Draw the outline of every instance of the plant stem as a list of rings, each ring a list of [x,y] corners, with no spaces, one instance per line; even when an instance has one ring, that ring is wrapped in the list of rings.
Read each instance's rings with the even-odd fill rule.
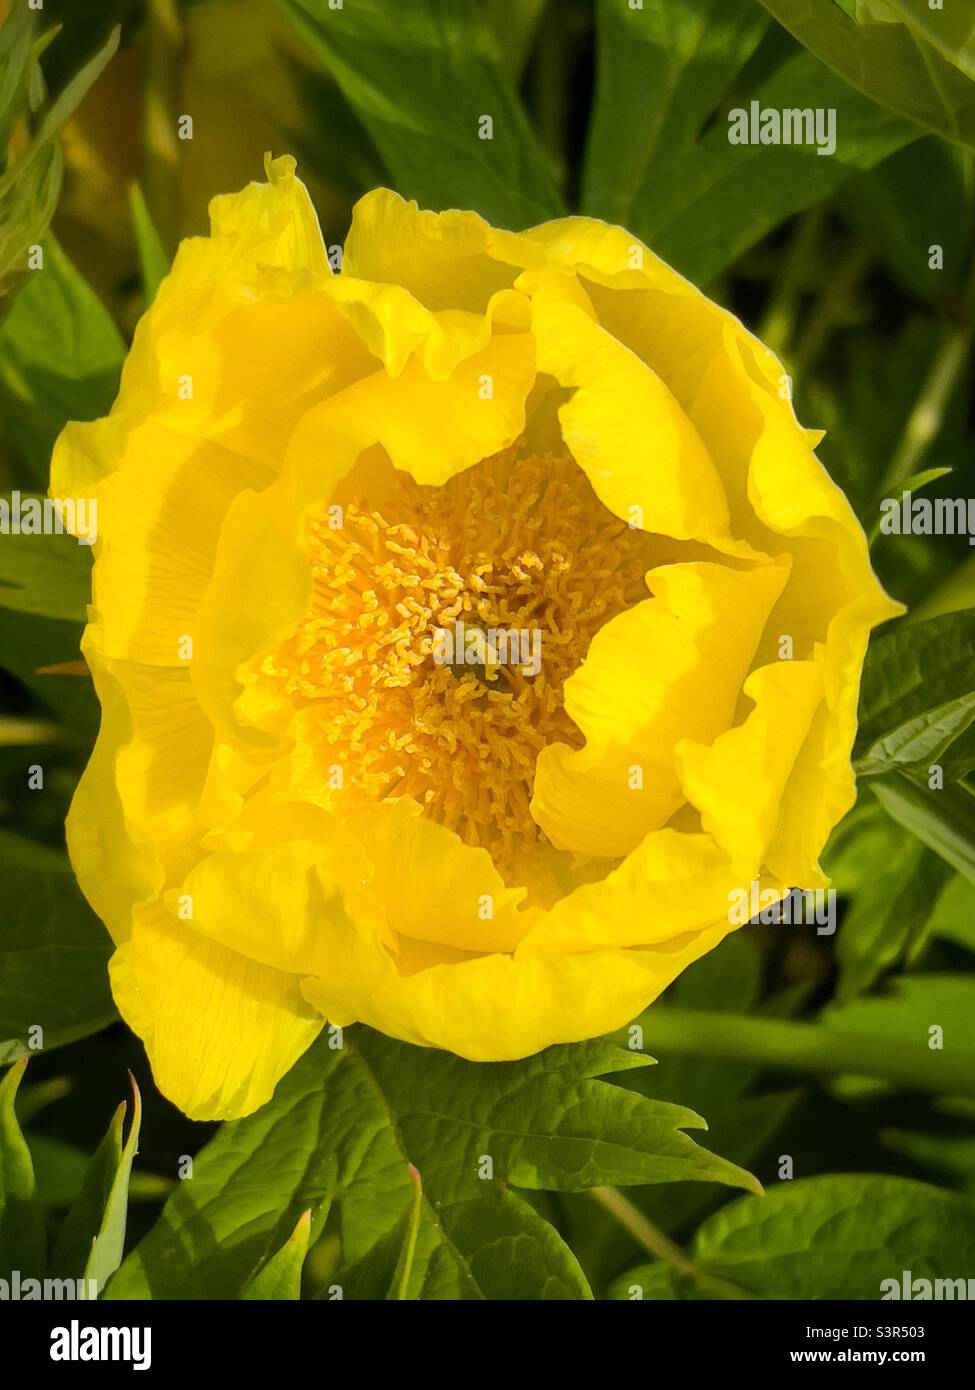
[[[820,298],[807,321],[791,359],[791,370],[798,379],[809,368],[822,350],[833,329],[845,321],[856,285],[872,261],[872,250],[865,244],[855,245],[830,279],[826,293]]]
[[[825,215],[823,207],[818,207],[802,216],[787,248],[773,292],[758,332],[760,339],[777,355],[784,356],[794,335],[796,314],[801,294],[810,276]]]
[[[920,461],[941,427],[945,409],[967,360],[972,338],[972,327],[970,322],[950,329],[931,364],[920,393],[908,419],[897,450],[884,481],[884,492],[917,472]]]
[[[146,0],[144,50],[145,71],[143,129],[144,156],[143,189],[151,219],[167,251],[172,254],[180,232],[179,143],[177,131],[182,33],[178,0]]]
[[[917,1044],[866,1035],[847,1035],[818,1025],[664,1007],[651,1008],[641,1019],[646,1047],[656,1055],[675,1054],[730,1059],[809,1074],[846,1074],[884,1080],[908,1090],[975,1098],[975,1071],[968,1056],[958,1057]]]
[[[973,338],[973,300],[975,296],[975,264],[973,264],[964,296],[965,310],[963,321],[948,329],[929,368],[917,400],[909,416],[896,452],[885,477],[883,488],[885,493],[893,486],[916,473],[925,452],[940,431],[946,407],[966,365]]]
[[[698,1283],[735,1298],[751,1298],[751,1294],[738,1286],[712,1275],[695,1264],[684,1251],[655,1226],[636,1205],[615,1187],[607,1186],[590,1189],[588,1194],[608,1212],[639,1246],[652,1256],[673,1268],[681,1276],[694,1278]]]

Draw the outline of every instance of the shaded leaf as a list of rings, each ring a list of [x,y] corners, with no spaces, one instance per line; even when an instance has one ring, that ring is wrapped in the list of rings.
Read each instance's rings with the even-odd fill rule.
[[[14,1106],[17,1090],[26,1068],[26,1059],[13,1064],[0,1081],[0,1277],[7,1278],[12,1270],[19,1270],[22,1278],[38,1278],[42,1275],[45,1257],[45,1239],[42,1209],[36,1200],[34,1176],[30,1153],[16,1117]]]
[[[558,214],[561,204],[548,166],[505,70],[481,6],[470,0],[417,0],[400,10],[393,25],[383,0],[360,0],[338,12],[309,0],[283,0],[283,10],[336,80],[381,153],[397,191],[428,209],[471,208],[498,224],[516,230]],[[481,139],[479,133],[484,115],[493,120],[493,139]]]
[[[107,964],[111,949],[110,939],[81,896],[66,856],[25,839],[0,832],[0,858],[3,864],[5,889],[0,907],[0,1062],[26,1054],[31,1027],[42,1027],[45,1051],[100,1030],[116,1018],[108,985]]]
[[[975,85],[914,27],[879,17],[888,10],[893,18],[920,15],[921,5],[909,0],[886,0],[867,9],[859,7],[854,21],[830,0],[760,0],[767,10],[799,41],[831,69],[871,99],[943,137],[975,146]],[[964,16],[964,6],[955,8]]]

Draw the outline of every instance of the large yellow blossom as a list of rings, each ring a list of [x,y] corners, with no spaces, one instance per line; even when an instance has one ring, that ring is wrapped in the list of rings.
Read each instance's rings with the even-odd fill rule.
[[[122,1015],[145,1041],[160,1088],[193,1117],[239,1116],[257,1107],[324,1025],[363,1021],[393,1036],[484,1060],[515,1058],[622,1026],[731,929],[729,901],[743,885],[821,887],[820,850],[854,796],[850,756],[861,667],[870,628],[898,611],[874,580],[861,527],[813,454],[818,437],[797,425],[780,363],[739,324],[620,228],[574,217],[511,235],[464,211],[432,215],[381,189],[357,205],[341,274],[332,275],[313,209],[289,158],[268,164],[268,182],[213,201],[211,238],[186,241],[134,341],[111,416],[64,430],[53,461],[54,494],[98,498],[92,615],[82,644],[102,701],[102,729],[68,819],[69,851],[82,888],[116,940],[111,983]],[[537,664],[497,647],[506,631],[541,644]],[[473,646],[448,652],[436,645],[462,621]]]

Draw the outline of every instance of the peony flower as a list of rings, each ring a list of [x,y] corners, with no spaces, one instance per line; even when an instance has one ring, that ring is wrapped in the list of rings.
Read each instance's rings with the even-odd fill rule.
[[[428,213],[382,189],[357,204],[340,274],[332,274],[312,205],[288,158],[268,163],[268,181],[211,203],[211,237],[187,241],[136,334],[111,415],[64,430],[53,460],[53,494],[98,500],[93,599],[83,645],[103,709],[100,734],[68,817],[69,853],[83,891],[117,942],[110,973],[119,1011],[146,1044],[159,1088],[191,1116],[216,1119],[253,1111],[323,1027],[363,1022],[395,1037],[479,1060],[511,1059],[623,1026],[735,926],[728,905],[753,881],[766,890],[824,886],[817,856],[855,795],[850,761],[861,667],[870,628],[899,611],[875,581],[860,525],[813,453],[820,436],[797,425],[781,364],[739,324],[620,228],[576,216],[512,235],[467,212]]]

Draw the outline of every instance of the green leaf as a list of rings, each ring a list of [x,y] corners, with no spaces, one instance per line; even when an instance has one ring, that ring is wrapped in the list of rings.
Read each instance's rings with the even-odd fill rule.
[[[99,726],[99,706],[90,675],[47,675],[47,669],[66,663],[80,663],[81,624],[51,619],[40,622],[32,615],[7,608],[0,604],[0,667],[16,676],[40,703],[59,720],[61,739],[90,750]]]
[[[961,875],[954,875],[946,885],[934,905],[929,926],[930,936],[951,940],[975,953],[975,886]]]
[[[92,1163],[92,1156],[76,1145],[57,1139],[47,1134],[28,1132],[26,1136],[33,1160],[38,1201],[47,1208],[58,1209],[69,1208],[78,1200]],[[171,1180],[158,1174],[134,1171],[130,1177],[129,1198],[132,1202],[161,1203],[174,1188]]]
[[[84,623],[91,592],[91,547],[79,543],[72,535],[42,534],[5,534],[0,545],[0,606],[37,616]]]
[[[26,1067],[26,1059],[14,1064],[0,1080],[0,1277],[8,1277],[10,1271],[19,1270],[23,1278],[38,1278],[42,1275],[45,1257],[45,1236],[42,1210],[35,1197],[34,1175],[29,1149],[19,1127],[14,1108],[17,1090]]]
[[[82,899],[66,856],[26,839],[0,832],[0,854],[4,867],[4,892],[0,912],[0,1063],[27,1053],[30,1029],[39,1025],[43,1030],[43,1046],[46,1051],[104,1028],[116,1017],[108,987],[107,964],[112,947],[108,935]]]
[[[95,293],[82,278],[52,236],[44,240],[44,268],[33,272],[0,330],[0,413],[10,440],[25,462],[36,490],[46,492],[50,457],[55,439],[67,420],[91,420],[107,412],[115,396],[125,349],[121,336]]]
[[[700,133],[737,73],[757,47],[769,20],[753,0],[670,0],[667,5],[649,5],[637,11],[616,0],[597,0],[597,86],[584,170],[583,209],[593,215],[628,225],[634,203],[645,203],[661,189],[659,170],[669,156],[685,152],[691,160]]]
[[[61,126],[67,121],[118,48],[120,31],[117,27],[104,44],[70,80],[41,117],[27,147],[0,175],[0,299],[22,283],[28,272],[27,249],[40,242],[52,217],[61,188],[62,164],[57,138]],[[27,85],[41,86],[39,70],[27,73]]]
[[[887,778],[877,779],[871,783],[871,788],[889,815],[919,839],[971,882],[975,883],[975,797],[961,784],[947,786],[938,791],[918,786],[901,773]]]
[[[145,308],[151,305],[159,286],[169,271],[169,260],[153,222],[139,184],[132,184],[129,190],[129,201],[141,271]]]
[[[783,1182],[760,1198],[748,1197],[731,1203],[702,1224],[694,1240],[691,1259],[704,1276],[721,1279],[753,1296],[771,1299],[880,1299],[890,1278],[900,1283],[905,1268],[916,1279],[964,1278],[971,1274],[971,1252],[975,1245],[975,1203],[966,1198],[917,1181],[886,1176],[834,1175]],[[659,1264],[637,1266],[619,1278],[609,1296],[621,1299],[635,1298],[634,1285],[645,1298],[714,1298],[714,1292],[693,1278],[681,1279]]]
[[[975,612],[948,614],[922,622],[898,624],[871,644],[864,666],[855,754],[857,771],[862,774],[882,773],[902,767],[926,768],[938,762],[948,747],[975,720]]]
[[[832,1032],[848,1036],[868,1036],[892,1044],[906,1043],[928,1049],[934,1057],[950,1059],[957,1065],[967,1065],[975,1076],[975,1038],[971,1025],[975,1003],[975,976],[919,974],[899,977],[881,994],[864,996],[843,1005],[832,1005],[824,1011],[820,1022]],[[940,1039],[929,1031],[935,1026],[941,1029]],[[941,1047],[931,1047],[933,1037],[941,1042]]]
[[[698,284],[712,279],[787,218],[826,199],[853,174],[870,168],[916,137],[913,128],[870,103],[808,55],[800,52],[789,58],[742,100],[778,110],[797,108],[832,109],[836,112],[836,150],[830,157],[819,156],[816,145],[731,145],[724,105],[713,124],[690,149],[661,151],[653,183],[640,189],[626,224],[658,253]]]
[[[842,1002],[853,997],[903,960],[906,954],[915,955],[926,937],[928,924],[938,892],[951,875],[947,865],[917,840],[905,839],[902,828],[874,803],[842,846],[843,858],[838,872],[828,857],[826,867],[837,893],[852,893],[852,903],[842,919],[835,946],[841,974],[836,997]],[[851,886],[842,869],[854,858],[856,862],[856,878]]]
[[[929,0],[885,0],[891,11],[898,16],[919,39],[934,46],[949,63],[958,68],[970,79],[975,80],[975,15],[969,6],[950,3],[934,9]]]
[[[966,75],[943,56],[944,48],[952,46],[949,39],[939,52],[916,27],[876,17],[886,9],[905,18],[909,11],[914,20],[927,0],[886,0],[886,6],[873,4],[867,11],[859,7],[855,22],[830,0],[761,0],[767,10],[807,49],[860,92],[921,126],[949,139],[975,146],[975,86]],[[957,6],[957,26],[965,27],[965,6]],[[960,45],[954,46],[960,60],[965,56]]]
[[[292,1301],[300,1299],[302,1267],[307,1254],[312,1227],[312,1214],[310,1209],[303,1213],[289,1239],[246,1284],[240,1296],[242,1300],[262,1300]]]
[[[390,1288],[415,1194],[407,1165],[412,1163],[423,1178],[423,1204],[408,1292],[409,1298],[588,1298],[589,1289],[561,1236],[512,1189],[578,1191],[591,1186],[689,1180],[754,1185],[745,1172],[696,1146],[682,1130],[704,1124],[692,1111],[646,1098],[597,1079],[605,1073],[646,1066],[649,1059],[602,1040],[552,1049],[519,1063],[472,1064],[442,1052],[409,1047],[360,1027],[346,1032],[340,1050],[323,1037],[281,1082],[273,1100],[255,1115],[225,1126],[197,1159],[195,1175],[171,1197],[157,1226],[129,1256],[107,1290],[110,1297],[235,1297],[264,1258],[283,1244],[301,1211],[312,1209],[317,1234],[324,1209],[333,1198],[338,1205],[344,1268],[335,1278],[347,1297],[384,1297]]]
[[[952,297],[960,292],[968,269],[971,241],[971,191],[966,180],[966,152],[933,136],[910,143],[872,170],[849,181],[839,199],[844,213],[876,254],[881,257],[908,290],[950,312]],[[934,270],[929,264],[930,247],[940,245],[943,251],[943,268]],[[923,186],[924,198],[915,196]]]
[[[60,1231],[52,1259],[52,1269],[61,1277],[93,1279],[100,1290],[121,1262],[125,1235],[129,1184],[141,1123],[141,1100],[135,1080],[130,1075],[133,1091],[133,1117],[128,1139],[123,1146],[122,1138],[126,1107],[124,1102],[118,1107],[105,1137],[89,1164],[80,1192]]]
[[[401,1301],[407,1299],[418,1239],[423,1208],[423,1195],[422,1180],[417,1169],[411,1163],[407,1169],[414,1188],[413,1199],[407,1216],[405,1237],[394,1275],[389,1297]]]
[[[0,29],[0,158],[6,150],[11,133],[26,104],[29,68],[35,45],[34,30],[35,13],[25,5],[13,7]]]
[[[392,22],[384,0],[359,0],[336,12],[312,0],[279,0],[284,12],[338,83],[381,153],[397,191],[428,209],[473,208],[495,223],[516,230],[559,214],[562,208],[550,171],[504,67],[482,7],[473,0],[413,0]],[[493,120],[493,139],[480,139],[479,130],[483,115]]]

